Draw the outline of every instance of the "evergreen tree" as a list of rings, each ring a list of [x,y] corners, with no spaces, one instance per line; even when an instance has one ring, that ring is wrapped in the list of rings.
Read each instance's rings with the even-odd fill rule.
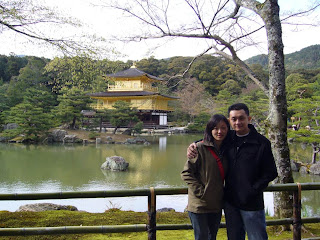
[[[70,89],[65,89],[63,90],[63,94],[58,96],[58,101],[59,103],[52,112],[55,114],[56,118],[60,124],[61,123],[68,124],[70,128],[75,129],[76,127],[77,122],[81,117],[81,111],[83,110],[87,110],[91,109],[90,104],[92,101],[88,95],[83,91],[76,87],[74,87]]]
[[[14,130],[16,135],[17,133],[25,135],[26,139],[38,140],[39,136],[45,132],[53,126],[51,121],[52,117],[49,113],[45,113],[41,107],[36,107],[30,103],[26,102],[23,102],[11,108],[6,119],[6,123],[15,123],[19,126],[17,130]],[[7,134],[10,134],[10,130],[7,130]]]
[[[320,136],[319,132],[311,129],[301,129],[301,128],[297,131],[293,131],[295,130],[288,131],[288,136],[289,138],[293,138],[295,142],[306,143],[311,145],[313,149],[312,157],[311,162],[312,164],[316,163],[316,157],[320,152]]]
[[[197,116],[195,118],[193,123],[189,125],[188,126],[188,130],[192,132],[199,132],[203,133],[209,120],[210,120],[210,114],[202,112]]]
[[[48,90],[47,88],[43,87],[40,87],[36,88],[28,88],[25,93],[24,100],[25,101],[33,105],[33,106],[42,108],[44,112],[50,112],[53,107],[57,105],[56,95]]]
[[[113,108],[115,109],[111,110],[111,117],[110,121],[113,126],[115,126],[114,132],[113,133],[115,134],[118,128],[122,126],[126,126],[131,125],[134,123],[138,122],[139,120],[136,114],[136,108],[132,108],[130,103],[123,101],[117,101],[113,106]]]

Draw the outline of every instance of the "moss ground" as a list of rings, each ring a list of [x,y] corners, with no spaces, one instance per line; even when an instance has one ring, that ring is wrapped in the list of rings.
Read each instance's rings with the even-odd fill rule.
[[[0,211],[0,228],[43,227],[74,226],[90,226],[136,224],[147,224],[147,213],[143,212],[123,211],[115,209],[111,209],[103,213],[91,213],[83,212],[61,211],[31,212],[16,212]],[[90,240],[111,239],[112,240],[129,239],[134,240],[143,239],[147,239],[147,233],[144,232],[140,233],[127,233],[97,234],[86,234],[56,235],[30,236],[14,236],[0,237],[0,240],[5,239],[20,240],[24,239],[31,240],[49,240],[53,239],[58,240],[69,240],[73,239]],[[157,223],[162,224],[175,224],[190,223],[189,219],[186,213],[174,212],[167,212],[165,213],[157,213]],[[190,240],[194,239],[192,230],[173,230],[169,231],[157,231],[157,239],[160,240],[170,239],[171,240],[180,239]],[[269,239],[279,240],[292,239],[292,232],[280,232],[280,227],[276,227],[268,227]],[[320,236],[320,223],[316,224],[307,224],[304,226],[307,231],[303,232],[302,237],[305,238],[310,238],[314,236]],[[226,230],[220,228],[217,239],[226,240]]]

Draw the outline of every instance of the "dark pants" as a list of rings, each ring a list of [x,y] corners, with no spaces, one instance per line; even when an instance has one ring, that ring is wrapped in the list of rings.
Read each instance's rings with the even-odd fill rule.
[[[191,221],[194,231],[195,240],[215,240],[220,225],[221,217],[221,211],[218,213],[195,213],[189,212],[189,217]]]
[[[246,231],[248,236],[248,240],[267,240],[268,238],[266,230],[265,214],[264,210],[252,211],[246,211],[239,209],[235,207],[230,204],[226,203],[224,211],[225,213],[228,240],[245,240]]]

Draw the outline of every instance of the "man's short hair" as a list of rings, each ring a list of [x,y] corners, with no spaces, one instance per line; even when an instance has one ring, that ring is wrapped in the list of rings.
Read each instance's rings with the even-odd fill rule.
[[[231,105],[228,109],[228,117],[230,113],[233,110],[244,110],[248,117],[249,115],[250,117],[249,113],[249,109],[246,104],[242,103],[238,103]]]

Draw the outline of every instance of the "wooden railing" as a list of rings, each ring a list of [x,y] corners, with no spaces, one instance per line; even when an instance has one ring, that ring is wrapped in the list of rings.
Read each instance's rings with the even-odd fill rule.
[[[102,191],[61,192],[49,193],[26,193],[0,194],[0,200],[30,200],[53,199],[95,198],[123,197],[140,196],[148,196],[148,224],[124,225],[90,226],[74,226],[52,227],[20,228],[0,228],[0,236],[17,236],[40,235],[69,234],[112,233],[137,232],[142,232],[147,231],[149,240],[156,240],[156,231],[169,230],[181,230],[192,229],[191,224],[156,224],[156,196],[161,195],[170,195],[187,194],[187,188],[161,188],[157,189],[152,187],[150,189],[146,189]],[[268,186],[265,191],[271,192],[282,191],[288,191],[293,192],[293,214],[292,218],[269,220],[267,220],[267,225],[285,225],[292,224],[293,228],[293,240],[301,240],[301,229],[302,223],[320,223],[320,218],[318,217],[301,218],[301,192],[309,190],[320,190],[320,183],[293,183],[291,184],[278,184]],[[220,227],[224,228],[226,227],[225,223],[221,223]],[[320,239],[320,237],[314,237],[311,239]]]

